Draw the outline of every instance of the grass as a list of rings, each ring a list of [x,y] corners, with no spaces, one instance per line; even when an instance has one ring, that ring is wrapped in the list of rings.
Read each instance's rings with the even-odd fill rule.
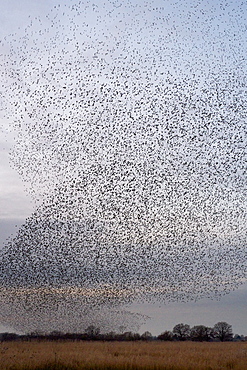
[[[247,342],[204,343],[186,342],[37,342],[33,341],[31,342],[6,342],[0,343],[0,370],[99,370],[103,369],[110,370],[157,370],[161,369],[168,370],[213,370],[222,369],[247,370]]]

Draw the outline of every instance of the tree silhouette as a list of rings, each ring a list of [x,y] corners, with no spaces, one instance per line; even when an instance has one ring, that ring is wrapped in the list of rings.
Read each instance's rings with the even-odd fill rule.
[[[97,328],[93,325],[91,325],[87,327],[85,331],[85,332],[90,338],[94,338],[98,336],[100,332],[100,328]]]
[[[205,326],[203,325],[197,325],[199,326],[194,326],[191,330],[190,336],[191,340],[196,341],[208,341],[211,339],[212,335],[213,329]]]
[[[180,324],[175,325],[173,329],[173,332],[177,338],[178,339],[183,341],[188,339],[190,335],[190,326],[187,324],[180,323]]]
[[[214,333],[214,337],[218,339],[223,342],[224,341],[231,340],[233,336],[232,330],[232,326],[225,322],[219,322],[215,324],[213,329]]]
[[[173,339],[173,333],[170,331],[166,331],[162,333],[156,338],[159,340],[168,341],[172,341]]]
[[[144,340],[146,340],[147,341],[152,339],[152,335],[151,332],[147,331],[146,331],[141,335],[141,339]]]

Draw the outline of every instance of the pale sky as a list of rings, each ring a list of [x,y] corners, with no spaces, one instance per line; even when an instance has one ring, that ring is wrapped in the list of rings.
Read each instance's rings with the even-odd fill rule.
[[[151,109],[162,130],[163,112],[166,108],[171,120],[178,105],[181,110],[180,117],[187,130],[190,119],[196,123],[190,127],[197,127],[196,120],[211,127],[215,140],[205,139],[198,161],[200,168],[206,168],[211,160],[219,173],[213,179],[204,171],[201,179],[193,173],[193,179],[188,179],[181,161],[196,157],[200,151],[199,147],[184,143],[194,135],[188,132],[183,136],[174,129],[174,136],[166,151],[168,160],[170,147],[177,160],[171,159],[170,180],[164,180],[159,190],[154,193],[158,198],[167,193],[166,205],[175,221],[171,223],[180,235],[193,233],[198,220],[202,220],[200,232],[204,233],[215,248],[220,248],[222,241],[233,242],[234,248],[241,250],[242,256],[246,247],[246,170],[243,166],[243,152],[246,145],[246,60],[246,5],[241,1],[224,1],[219,5],[212,0],[204,1],[154,1],[145,1],[142,6],[136,1],[106,1],[99,6],[98,17],[94,18],[93,1],[85,2],[85,14],[75,16],[74,22],[80,22],[80,17],[91,25],[89,36],[83,35],[79,42],[85,38],[88,46],[95,37],[97,45],[92,44],[84,55],[85,83],[91,94],[91,99],[98,97],[92,84],[107,85],[111,90],[119,77],[120,86],[134,96],[130,99],[121,96],[117,115],[121,113],[123,103],[129,109],[130,123],[149,113]],[[36,113],[34,135],[20,129],[4,116],[8,107],[10,112],[16,96],[3,96],[6,88],[2,88],[0,98],[0,241],[2,248],[6,241],[14,237],[19,229],[39,206],[43,204],[42,213],[49,207],[55,212],[51,199],[60,200],[51,194],[64,174],[64,168],[79,171],[67,157],[59,160],[54,156],[46,156],[53,147],[53,141],[42,137],[43,118],[47,120],[47,112]],[[150,330],[154,336],[165,330],[171,330],[176,323],[183,322],[192,326],[200,324],[212,326],[219,321],[226,321],[233,326],[233,332],[247,335],[247,285],[245,283],[219,300],[209,298],[181,303],[132,304],[130,309],[152,317],[139,331]],[[46,29],[50,26],[48,14],[53,17],[57,10],[61,29],[69,29],[68,19],[64,20],[60,6],[79,3],[72,1],[0,0],[1,9],[0,20],[1,58],[9,52],[11,42],[14,52],[20,43],[20,54],[29,55],[24,49],[23,35],[29,35],[29,41],[44,31],[37,39],[38,48],[44,48],[46,43]],[[129,55],[132,72],[134,67],[135,53],[139,53],[139,78],[133,81],[133,89],[121,84],[125,77],[114,76],[111,82],[94,65],[93,52],[99,56],[104,55],[105,72],[111,63],[111,55],[120,59],[121,50],[113,50],[122,34]],[[167,72],[182,79],[183,83],[179,88],[182,93],[180,99],[172,82],[171,96],[174,101],[172,108],[164,106],[164,96],[168,99],[169,93],[155,92],[153,86],[159,81],[163,88],[163,76]],[[130,139],[130,148],[126,152],[131,159],[131,151],[138,159],[139,153],[133,144],[142,140],[144,151],[153,150],[146,158],[159,162],[159,146],[153,147],[142,138],[142,130],[135,132],[136,126],[132,127]],[[167,218],[159,200],[154,201],[144,218],[157,217],[152,230],[159,230],[158,240],[163,240],[164,234],[159,225]],[[101,221],[97,201],[102,190],[101,184],[89,190],[93,200],[89,198],[86,210],[92,219],[96,218]],[[102,142],[102,152],[96,153],[97,161],[104,155],[109,161],[119,148],[116,135],[112,140]],[[187,195],[181,191],[185,184],[195,182],[195,193],[200,197],[191,214]],[[94,145],[101,146],[103,128],[95,138],[89,129],[85,129],[84,137],[88,142],[85,151]],[[25,74],[32,66],[24,61],[20,68],[24,81],[36,90],[38,84]],[[246,282],[246,259],[236,264],[238,279]],[[85,117],[91,117],[92,109],[96,109],[108,123],[112,116],[105,113],[97,102],[95,107],[85,110]],[[95,49],[104,38],[110,28],[112,40],[106,45],[112,51]],[[190,112],[183,118],[181,98],[185,104],[189,95],[194,93]],[[223,107],[217,106],[214,101],[203,102],[204,98],[210,96],[210,87],[216,96],[219,92]],[[167,55],[157,51],[161,34],[167,45]],[[64,135],[58,130],[54,137],[59,143],[68,137],[68,127],[64,127]],[[24,109],[25,91],[23,87],[23,95],[17,88],[16,97],[21,100],[18,115]],[[38,61],[33,51],[30,51],[30,61],[44,63],[46,56],[38,52]],[[50,106],[46,95],[44,99],[50,116],[56,118],[56,106]],[[30,112],[41,101],[38,93],[29,103]],[[178,192],[176,204],[169,200],[169,192]],[[61,218],[71,214],[71,207],[59,213]],[[78,75],[71,71],[71,83],[75,84]],[[126,229],[119,237],[119,242],[126,240]],[[199,209],[202,203],[207,205],[208,213],[203,215],[203,207]],[[144,179],[134,181],[135,191]],[[146,60],[144,56],[153,54],[155,61]],[[94,184],[95,178],[89,173],[86,178]],[[129,204],[131,212],[140,203]],[[69,110],[63,112],[65,118],[71,115]],[[78,206],[76,217],[84,210]],[[140,90],[136,99],[135,93],[136,85]],[[145,106],[139,110],[140,98]],[[62,45],[56,45],[58,56]],[[221,129],[228,118],[227,129]],[[80,147],[75,137],[75,150]],[[55,36],[55,30],[51,30],[49,37]],[[103,151],[107,142],[111,149]],[[197,221],[193,218],[198,206]],[[109,102],[104,100],[105,108],[109,108]],[[57,74],[59,80],[62,76],[61,69]],[[204,122],[206,115],[213,117]],[[14,161],[9,160],[12,150]],[[123,133],[121,128],[119,136],[121,141]],[[199,129],[195,134],[198,139],[200,134]],[[195,88],[187,91],[187,85]],[[83,169],[91,168],[91,162]],[[24,170],[23,176],[16,170]],[[17,66],[20,61],[16,52]],[[174,183],[179,184],[178,188],[174,189]],[[186,206],[179,203],[182,198]],[[147,94],[140,91],[145,87]],[[35,161],[42,158],[40,165]],[[92,66],[88,72],[85,66]],[[54,91],[51,98],[56,99]],[[200,97],[198,106],[196,96]],[[232,152],[227,151],[230,144]],[[220,242],[211,242],[220,238]],[[4,68],[1,62],[1,73]],[[231,112],[225,109],[230,106]],[[148,78],[150,86],[145,82]]]

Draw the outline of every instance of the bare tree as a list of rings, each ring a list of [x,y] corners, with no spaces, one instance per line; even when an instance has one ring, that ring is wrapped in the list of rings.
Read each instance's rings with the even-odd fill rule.
[[[232,326],[225,322],[219,322],[215,324],[213,329],[214,333],[214,337],[218,339],[223,342],[224,341],[231,340],[233,336],[232,330]]]
[[[172,341],[173,339],[173,333],[170,331],[166,331],[162,333],[156,338],[159,340],[168,341]]]
[[[173,329],[173,332],[177,338],[178,339],[182,341],[189,339],[190,333],[190,326],[187,324],[180,323],[180,324],[175,325]]]
[[[146,331],[141,335],[141,339],[144,340],[146,340],[147,341],[152,339],[152,335],[151,332],[147,331]]]
[[[213,329],[205,326],[203,325],[197,325],[199,326],[194,326],[191,330],[190,336],[191,340],[198,341],[208,341],[211,339],[212,335]]]
[[[91,325],[87,327],[85,331],[86,334],[90,337],[97,337],[99,335],[100,331],[100,329],[95,327],[94,325]]]

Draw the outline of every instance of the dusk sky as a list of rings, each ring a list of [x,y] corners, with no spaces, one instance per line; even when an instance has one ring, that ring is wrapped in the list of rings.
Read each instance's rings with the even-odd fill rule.
[[[4,308],[0,314],[0,330],[24,331],[41,327],[43,319],[47,330],[50,316],[56,326],[60,322],[53,306],[49,312],[49,304],[37,313],[33,307],[42,301],[35,301],[35,294],[48,294],[41,289],[50,289],[59,302],[59,294],[64,294],[58,309],[64,312],[71,289],[77,294],[75,320],[80,316],[78,309],[83,289],[112,289],[110,305],[127,309],[126,322],[130,320],[128,311],[150,317],[139,331],[149,330],[154,335],[173,328],[177,323],[212,326],[220,320],[232,324],[234,333],[247,335],[246,230],[246,25],[247,7],[244,1],[223,1],[217,4],[212,0],[192,1],[106,1],[99,4],[92,1],[0,0],[0,71],[2,78],[0,93],[0,241],[3,252],[1,259],[0,301]],[[27,310],[18,308],[18,297],[12,308],[10,294],[20,294],[22,287],[34,301]],[[66,331],[77,326],[69,317],[68,325],[63,322],[61,328]],[[22,316],[23,322],[18,325],[18,315]],[[100,312],[97,324],[102,320]]]

